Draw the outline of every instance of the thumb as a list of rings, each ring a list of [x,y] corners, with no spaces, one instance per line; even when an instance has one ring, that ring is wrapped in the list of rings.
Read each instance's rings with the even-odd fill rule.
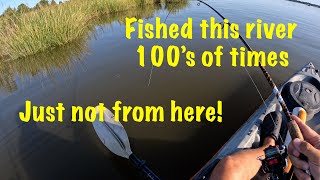
[[[294,121],[296,121],[296,122],[298,125],[305,139],[311,139],[316,136],[318,136],[318,134],[308,126],[304,123],[301,120],[301,119],[294,115],[291,116]]]
[[[301,153],[308,157],[309,162],[313,162],[312,163],[319,166],[320,164],[320,151],[307,142],[305,141],[301,141],[301,140],[297,138],[293,140],[293,144],[296,149],[297,150]]]

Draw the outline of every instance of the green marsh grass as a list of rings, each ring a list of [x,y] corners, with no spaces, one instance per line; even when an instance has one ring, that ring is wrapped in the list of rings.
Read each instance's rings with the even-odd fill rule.
[[[29,56],[43,51],[52,49],[64,45],[81,38],[88,37],[89,32],[93,28],[96,21],[98,21],[101,16],[106,16],[126,11],[136,7],[159,3],[159,0],[77,0],[71,0],[71,1],[58,5],[47,6],[27,13],[19,14],[12,16],[0,16],[0,60],[12,60]],[[181,0],[177,0],[177,2],[181,2]]]
[[[86,40],[86,36],[83,36],[71,42],[55,48],[54,50],[46,50],[27,57],[11,61],[0,61],[0,91],[7,93],[15,92],[18,88],[16,81],[18,80],[20,83],[24,83],[25,77],[29,77],[37,75],[43,76],[47,76],[54,79],[54,75],[57,71],[60,74],[69,74],[74,64],[82,66],[82,60],[84,60],[85,55],[89,53]],[[108,28],[112,28],[112,22],[117,22],[121,24],[125,24],[125,17],[133,17],[147,19],[154,17],[155,13],[164,8],[172,13],[178,12],[181,9],[185,8],[188,5],[184,3],[177,5],[175,3],[165,4],[165,8],[160,4],[155,4],[142,7],[136,7],[124,12],[126,13],[121,12],[113,13],[106,16],[101,16],[94,22],[94,26],[111,26]],[[99,36],[95,31],[91,31],[93,37]]]

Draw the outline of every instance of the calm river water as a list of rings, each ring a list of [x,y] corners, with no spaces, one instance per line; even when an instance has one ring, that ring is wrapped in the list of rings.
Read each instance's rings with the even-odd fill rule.
[[[154,23],[157,15],[164,21],[170,9],[171,12],[167,19],[166,23],[185,23],[188,17],[192,17],[195,25],[212,16],[219,17],[203,5],[198,6],[196,2],[192,1],[187,5],[165,5],[127,12],[101,20],[88,39],[84,38],[70,45],[26,59],[0,63],[0,179],[27,179],[34,180],[53,179],[136,179],[140,177],[127,161],[110,153],[100,142],[91,123],[71,123],[69,107],[73,105],[94,106],[101,102],[110,108],[116,100],[121,100],[126,105],[162,105],[168,110],[172,98],[181,106],[210,105],[215,106],[218,99],[223,101],[223,123],[216,123],[170,123],[168,114],[164,123],[135,123],[130,121],[124,124],[130,139],[133,151],[147,162],[162,179],[187,179],[198,171],[249,117],[262,102],[244,69],[231,67],[229,55],[222,58],[222,67],[205,68],[200,66],[189,68],[182,64],[175,68],[165,66],[153,69],[150,83],[148,87],[151,67],[149,62],[144,69],[138,65],[137,47],[141,44],[148,49],[157,43],[166,46],[171,44],[180,46],[184,44],[198,54],[205,50],[214,50],[217,45],[223,45],[226,55],[230,48],[226,40],[201,40],[199,28],[194,27],[194,37],[192,41],[180,39],[176,40],[138,40],[136,36],[131,40],[125,38],[124,18],[134,16],[144,18],[146,22]],[[245,22],[255,22],[258,17],[265,22],[285,23],[294,22],[298,24],[292,40],[247,40],[255,50],[276,51],[289,51],[289,67],[268,68],[278,86],[304,65],[311,61],[320,68],[320,9],[289,1],[267,0],[258,1],[250,0],[237,1],[228,0],[226,1],[208,1],[231,21],[240,24],[242,28]],[[19,120],[18,112],[23,110],[25,100],[30,100],[37,105],[54,105],[58,102],[63,102],[67,109],[64,115],[65,122],[35,124],[31,123],[25,124]],[[248,68],[265,99],[271,94],[271,90],[258,68]],[[239,40],[229,40],[233,47],[243,46]]]

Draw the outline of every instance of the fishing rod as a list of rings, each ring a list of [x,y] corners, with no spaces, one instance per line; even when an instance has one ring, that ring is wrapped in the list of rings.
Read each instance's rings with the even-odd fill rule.
[[[93,122],[93,126],[101,142],[112,152],[117,155],[130,160],[130,161],[136,168],[150,180],[159,180],[160,178],[147,166],[145,162],[139,158],[131,151],[130,144],[127,134],[123,126],[119,121],[115,121],[113,113],[109,110],[107,108],[104,112],[104,124],[97,120]],[[290,135],[292,139],[297,138],[304,140],[303,136],[296,122],[291,118],[290,113],[278,89],[267,70],[262,66],[259,60],[259,66],[269,84],[272,88],[274,94],[278,100],[288,120],[287,124]],[[207,6],[216,13],[224,20],[227,19],[210,5],[201,0],[196,0],[199,2]],[[239,37],[240,39],[249,51],[253,51],[249,45],[241,35],[239,32]],[[300,159],[307,161],[307,158],[301,153]],[[231,25],[229,22],[226,24]],[[99,112],[97,109],[97,115]]]
[[[259,66],[269,84],[273,90],[273,94],[275,95],[279,102],[287,119],[288,119],[288,129],[292,138],[298,138],[302,140],[304,140],[304,138],[296,122],[292,119],[288,108],[279,90],[273,80],[271,76],[264,66],[262,66],[260,60],[259,62]],[[201,0],[196,0],[202,3],[208,7],[221,17],[224,21],[226,18],[221,14],[214,8],[205,2]],[[241,40],[248,50],[252,52],[253,50],[241,35],[239,32],[239,39]],[[229,21],[227,24],[230,25],[231,25]]]
[[[284,113],[287,119],[288,120],[287,125],[290,135],[293,139],[297,138],[301,140],[304,140],[304,138],[299,127],[296,122],[292,119],[288,108],[279,90],[273,80],[270,74],[266,69],[264,66],[263,67],[260,61],[259,62],[259,67],[263,73],[270,86],[273,90],[273,93],[276,97],[283,110]],[[219,15],[224,21],[226,18],[214,8],[205,2],[201,0],[196,0],[199,2],[205,5],[215,12],[218,16]],[[247,50],[253,52],[253,50],[246,41],[241,35],[239,32],[239,38],[245,46],[246,46]],[[307,157],[303,154],[300,154],[300,159],[306,161],[308,161]],[[310,175],[310,172],[306,171],[306,173]],[[230,22],[226,23],[231,26]]]

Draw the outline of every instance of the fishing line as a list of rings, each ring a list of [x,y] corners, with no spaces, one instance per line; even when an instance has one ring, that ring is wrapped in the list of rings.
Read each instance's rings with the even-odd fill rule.
[[[271,77],[271,76],[265,68],[266,67],[262,66],[260,60],[259,63],[259,67],[269,84],[272,88],[273,89],[273,93],[276,97],[278,101],[281,106],[284,113],[287,118],[288,122],[288,128],[292,137],[295,138],[304,139],[302,134],[296,122],[292,120],[290,113],[281,95],[279,90],[274,82]],[[221,15],[218,11],[208,4],[204,2],[201,0],[197,0],[197,1],[202,3],[211,9],[216,13],[224,20],[226,19],[225,17]],[[239,33],[239,38],[243,43],[249,51],[253,51],[252,49],[240,34]],[[227,24],[231,25],[229,21]]]
[[[262,94],[259,89],[257,85],[251,75],[245,65],[244,68],[246,72],[254,86],[258,93],[266,109],[266,111],[268,107],[262,95]],[[272,120],[274,125],[277,126],[273,117],[270,114],[270,116]],[[225,40],[227,41],[230,48],[232,48],[232,45],[230,43],[228,39]],[[284,142],[281,135],[279,136],[282,144],[284,143]]]
[[[154,66],[151,61],[152,66],[150,72],[149,78],[148,87],[150,86],[153,72]],[[168,10],[168,13],[164,21],[164,24],[167,20],[167,19],[171,12],[169,8]],[[160,40],[159,41],[160,43]]]
[[[282,110],[287,118],[288,122],[288,128],[292,138],[298,138],[303,140],[303,136],[296,122],[292,120],[290,113],[283,98],[282,97],[279,90],[273,80],[272,80],[271,76],[265,68],[266,67],[262,66],[260,61],[259,60],[259,65],[260,69],[263,73],[269,84],[272,88],[273,89],[273,93],[276,97],[278,101],[282,108]],[[204,2],[201,0],[196,0],[199,2],[205,5],[215,12],[217,14],[224,20],[226,19],[225,17],[221,15],[218,11],[208,4]],[[253,51],[252,49],[240,34],[239,33],[239,38],[243,43],[249,51]],[[229,21],[227,24],[231,25]],[[252,77],[248,76],[252,79],[253,81]],[[261,94],[260,92],[259,90],[259,94]]]
[[[291,115],[287,106],[279,90],[276,85],[272,79],[270,74],[268,72],[264,66],[262,66],[260,60],[259,62],[259,67],[272,89],[273,89],[273,93],[274,95],[277,99],[282,108],[282,110],[286,117],[288,121],[287,122],[287,126],[292,139],[297,138],[301,139],[299,140],[304,140],[303,134],[302,133],[298,125],[291,117]],[[204,2],[201,0],[197,0],[197,1],[202,3],[207,6],[211,9],[217,14],[224,20],[226,19],[225,17],[221,15],[218,11],[208,4]],[[243,38],[239,33],[239,39],[241,40],[248,50],[252,52],[253,50]],[[299,159],[303,160],[307,162],[309,160],[308,159],[304,154],[300,154],[300,155]],[[305,173],[310,174],[309,170],[308,169]],[[230,25],[231,25],[229,22],[227,23]],[[281,140],[283,142],[282,137]]]
[[[279,90],[276,85],[273,81],[270,75],[263,65],[261,65],[261,62],[259,62],[259,66],[264,75],[272,89],[273,89],[273,93],[276,97],[278,101],[282,108],[282,110],[289,121],[288,122],[288,128],[291,135],[294,138],[299,137],[297,138],[303,139],[303,136],[300,131],[298,126],[295,121],[292,120],[290,113],[281,95]],[[201,3],[205,5],[215,12],[217,14],[224,20],[227,19],[214,8],[208,4],[201,0],[197,0],[199,3],[197,4],[199,7],[200,2]],[[257,86],[249,72],[245,66],[245,69],[251,80],[258,92],[260,97],[263,101],[263,102],[266,107],[266,104]],[[243,43],[249,51],[253,51],[252,49],[241,35],[242,34],[239,34],[239,38]],[[152,77],[153,69],[153,63],[150,71],[149,80],[148,86],[150,86]],[[167,11],[169,11],[167,16],[164,22],[166,22],[167,19],[170,13],[170,9]],[[284,141],[283,140],[281,136],[280,135],[282,143]],[[231,25],[229,21],[227,24]],[[229,45],[232,47],[229,42],[228,40]],[[275,123],[274,119],[272,118],[274,123]]]

